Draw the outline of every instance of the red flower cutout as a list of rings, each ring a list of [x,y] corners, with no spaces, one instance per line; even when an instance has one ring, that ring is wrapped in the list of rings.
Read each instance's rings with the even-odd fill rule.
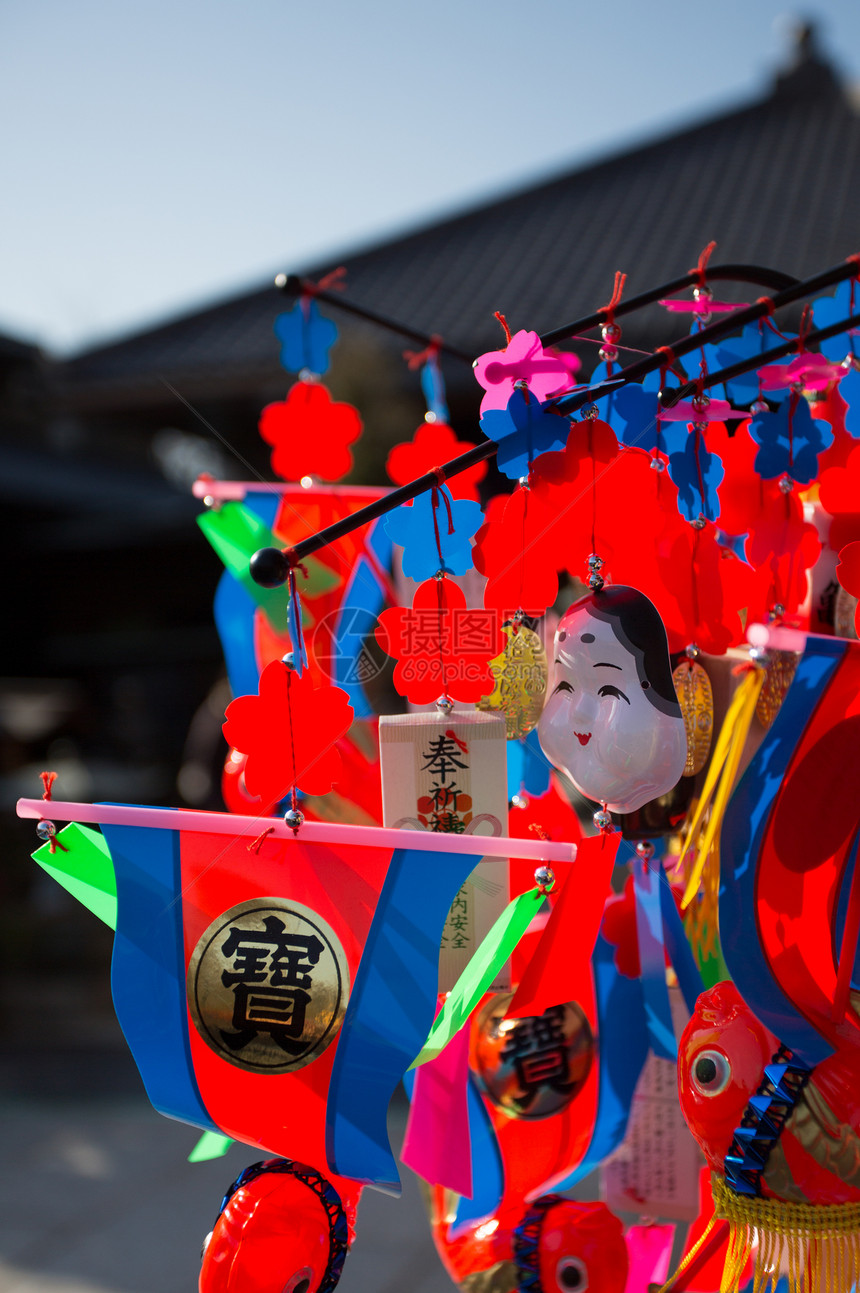
[[[837,579],[846,592],[860,599],[860,541],[855,541],[845,546],[840,552],[836,570]],[[860,637],[860,604],[855,612],[855,630]]]
[[[244,771],[245,786],[251,795],[258,796],[267,807],[273,805],[294,786],[309,795],[327,794],[341,773],[341,757],[335,746],[352,724],[353,712],[345,692],[331,685],[314,687],[307,672],[300,678],[280,660],[269,663],[260,674],[259,695],[238,697],[227,706],[223,729],[225,738],[237,751],[248,756]]]
[[[472,443],[460,441],[450,426],[442,423],[423,423],[417,430],[412,440],[394,446],[388,456],[386,463],[386,470],[394,485],[403,485],[408,483],[436,467],[474,448]],[[444,481],[454,498],[479,501],[478,484],[486,475],[487,463],[483,462]]]
[[[644,551],[638,564],[636,586],[655,603],[666,628],[670,652],[682,651],[691,642],[710,654],[724,654],[728,648],[743,641],[743,624],[739,613],[755,600],[755,573],[730,551],[717,543],[715,526],[710,523],[700,531],[685,522],[666,517],[664,530],[657,543],[652,564]]]
[[[841,465],[834,465],[821,474],[819,489],[819,497],[822,508],[833,517],[829,534],[829,546],[838,552],[851,542],[860,540],[860,446],[852,441],[854,446]]]
[[[375,635],[383,649],[397,661],[393,679],[396,690],[414,704],[430,704],[444,694],[455,700],[475,702],[493,690],[494,680],[488,663],[504,649],[506,639],[501,630],[499,615],[491,610],[468,609],[463,591],[449,580],[429,579],[416,588],[412,608],[390,608],[380,615]]]
[[[766,494],[764,505],[744,546],[746,558],[756,569],[760,581],[765,612],[777,604],[783,605],[787,614],[794,614],[807,598],[807,570],[814,565],[821,551],[821,543],[814,525],[804,521],[802,502],[795,492],[785,495],[778,491]]]
[[[361,434],[362,423],[357,410],[347,403],[333,401],[324,384],[299,381],[292,386],[285,401],[269,404],[262,411],[259,423],[260,434],[266,442],[274,446],[271,461],[274,473],[286,480],[297,480],[306,475],[312,475],[328,481],[338,480],[352,470],[353,460],[349,447]]]
[[[551,506],[535,491],[519,487],[505,502],[503,516],[484,524],[476,535],[473,558],[476,569],[489,579],[484,594],[484,605],[509,617],[520,608],[529,615],[540,616],[554,601],[558,592],[557,572],[559,561],[555,528],[557,518]]]

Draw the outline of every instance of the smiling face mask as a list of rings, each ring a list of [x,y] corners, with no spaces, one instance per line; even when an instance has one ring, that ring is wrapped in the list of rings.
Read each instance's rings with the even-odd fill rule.
[[[537,727],[541,748],[553,764],[567,774],[581,794],[619,813],[631,812],[672,789],[683,773],[687,746],[683,720],[673,685],[666,633],[655,607],[643,594],[625,586],[609,586],[576,602],[561,619],[555,639],[555,683]]]

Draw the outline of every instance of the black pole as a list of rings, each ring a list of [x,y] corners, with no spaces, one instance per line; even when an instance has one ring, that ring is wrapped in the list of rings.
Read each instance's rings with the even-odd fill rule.
[[[286,294],[299,296],[304,292],[325,303],[415,342],[425,348],[436,346],[440,352],[472,366],[475,356],[447,343],[439,337],[429,335],[356,303],[337,292],[320,288],[294,274],[278,274],[275,286]],[[764,266],[740,264],[728,264],[706,268],[703,272],[705,281],[733,281],[751,284],[776,290],[782,290],[798,282],[795,278]],[[622,317],[699,282],[702,274],[697,270],[691,272],[620,303],[614,307],[614,317]],[[540,339],[544,348],[598,326],[606,320],[605,308],[543,334]]]
[[[264,548],[254,554],[250,563],[250,572],[255,581],[265,587],[277,587],[285,582],[291,566],[362,525],[374,520],[439,483],[440,475],[429,472],[295,545],[292,549]],[[807,280],[794,283],[773,297],[735,311],[715,323],[679,341],[672,349],[674,356],[680,357],[780,308],[835,284],[857,273],[857,264],[845,261]],[[731,368],[710,375],[705,384],[709,386],[760,366],[772,358],[779,358],[798,348],[799,341],[795,339]],[[441,466],[442,479],[449,478],[495,455],[498,448],[497,442],[488,440]],[[619,371],[612,385],[634,383],[667,363],[665,353],[656,352]],[[602,386],[587,388],[550,402],[551,411],[568,416],[601,396]],[[853,325],[854,315],[849,320],[809,334],[806,342],[825,339]],[[696,389],[696,382],[690,382],[672,394],[674,402],[682,398],[681,391],[689,393]]]

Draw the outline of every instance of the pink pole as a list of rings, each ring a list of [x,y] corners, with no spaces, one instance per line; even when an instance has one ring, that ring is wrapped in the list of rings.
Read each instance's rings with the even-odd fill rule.
[[[18,817],[38,819],[47,816],[53,820],[101,825],[124,825],[195,831],[227,836],[256,838],[262,830],[271,827],[273,837],[298,842],[417,850],[432,853],[454,852],[482,857],[520,858],[537,862],[571,862],[576,859],[576,844],[475,835],[469,836],[330,823],[306,822],[300,827],[297,835],[279,818],[242,816],[226,813],[148,808],[130,805],[96,805],[39,799],[20,799],[17,803]]]

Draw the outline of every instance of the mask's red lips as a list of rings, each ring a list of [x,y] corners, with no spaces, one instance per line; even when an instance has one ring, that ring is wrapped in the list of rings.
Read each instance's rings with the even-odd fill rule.
[[[585,746],[591,738],[591,732],[585,733],[574,732],[574,734],[577,738],[582,746]]]

